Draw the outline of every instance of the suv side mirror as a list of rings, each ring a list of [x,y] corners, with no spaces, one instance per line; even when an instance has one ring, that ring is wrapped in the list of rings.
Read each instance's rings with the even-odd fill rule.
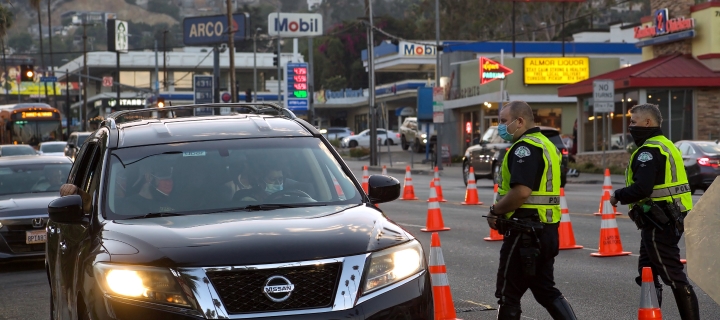
[[[48,206],[48,213],[51,220],[62,223],[74,223],[82,221],[84,217],[84,214],[82,208],[82,200],[80,195],[69,195],[53,200]]]
[[[399,181],[393,177],[381,175],[371,175],[368,180],[369,198],[375,204],[387,202],[395,200],[400,196],[401,186]]]

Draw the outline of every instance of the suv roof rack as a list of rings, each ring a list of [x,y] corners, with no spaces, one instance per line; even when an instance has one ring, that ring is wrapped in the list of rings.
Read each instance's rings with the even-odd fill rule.
[[[295,113],[274,103],[213,103],[211,104],[197,104],[157,108],[149,108],[120,111],[115,112],[107,116],[101,125],[107,125],[114,127],[119,123],[150,119],[166,119],[186,117],[195,117],[195,109],[202,108],[218,109],[223,108],[231,108],[231,114],[254,114],[279,115],[287,117],[291,119],[296,119]]]

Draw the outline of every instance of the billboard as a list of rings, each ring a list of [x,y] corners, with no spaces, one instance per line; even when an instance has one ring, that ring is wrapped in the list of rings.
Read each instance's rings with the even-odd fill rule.
[[[128,26],[127,22],[119,20],[111,19],[107,21],[107,26],[108,38],[107,36],[108,44],[108,51],[115,52],[120,52],[127,53],[129,48],[128,35]]]
[[[216,15],[212,16],[188,17],[183,20],[183,43],[188,46],[198,46],[219,44],[228,42],[228,38],[227,15]],[[246,39],[247,26],[246,25],[249,20],[246,13],[240,13],[238,14],[233,14],[233,27],[235,31],[233,39],[239,41]]]
[[[571,84],[590,78],[589,66],[589,57],[525,57],[523,60],[524,82],[526,84],[552,85],[553,84]]]
[[[276,36],[279,32],[280,37],[293,37],[318,36],[323,34],[322,14],[313,14],[309,13],[305,14],[295,13],[279,13],[279,21],[278,18],[278,12],[268,14],[268,34],[271,36]]]

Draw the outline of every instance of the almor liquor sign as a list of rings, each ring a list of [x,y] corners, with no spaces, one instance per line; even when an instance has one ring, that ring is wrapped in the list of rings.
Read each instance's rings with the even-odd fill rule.
[[[686,18],[682,17],[669,19],[668,8],[656,10],[652,16],[652,24],[648,25],[635,27],[634,32],[634,38],[639,39],[645,39],[636,43],[636,47],[641,47],[677,41],[694,37],[695,35],[695,22],[693,18]]]

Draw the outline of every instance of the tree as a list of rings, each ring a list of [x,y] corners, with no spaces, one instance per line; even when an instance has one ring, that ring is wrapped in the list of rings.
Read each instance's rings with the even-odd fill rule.
[[[5,8],[4,6],[0,5],[0,38],[4,38],[7,34],[7,32],[11,27],[14,21],[14,17],[13,13]]]
[[[7,46],[15,50],[20,53],[26,53],[32,48],[33,44],[32,38],[30,34],[26,32],[15,34],[9,37],[7,41]]]

